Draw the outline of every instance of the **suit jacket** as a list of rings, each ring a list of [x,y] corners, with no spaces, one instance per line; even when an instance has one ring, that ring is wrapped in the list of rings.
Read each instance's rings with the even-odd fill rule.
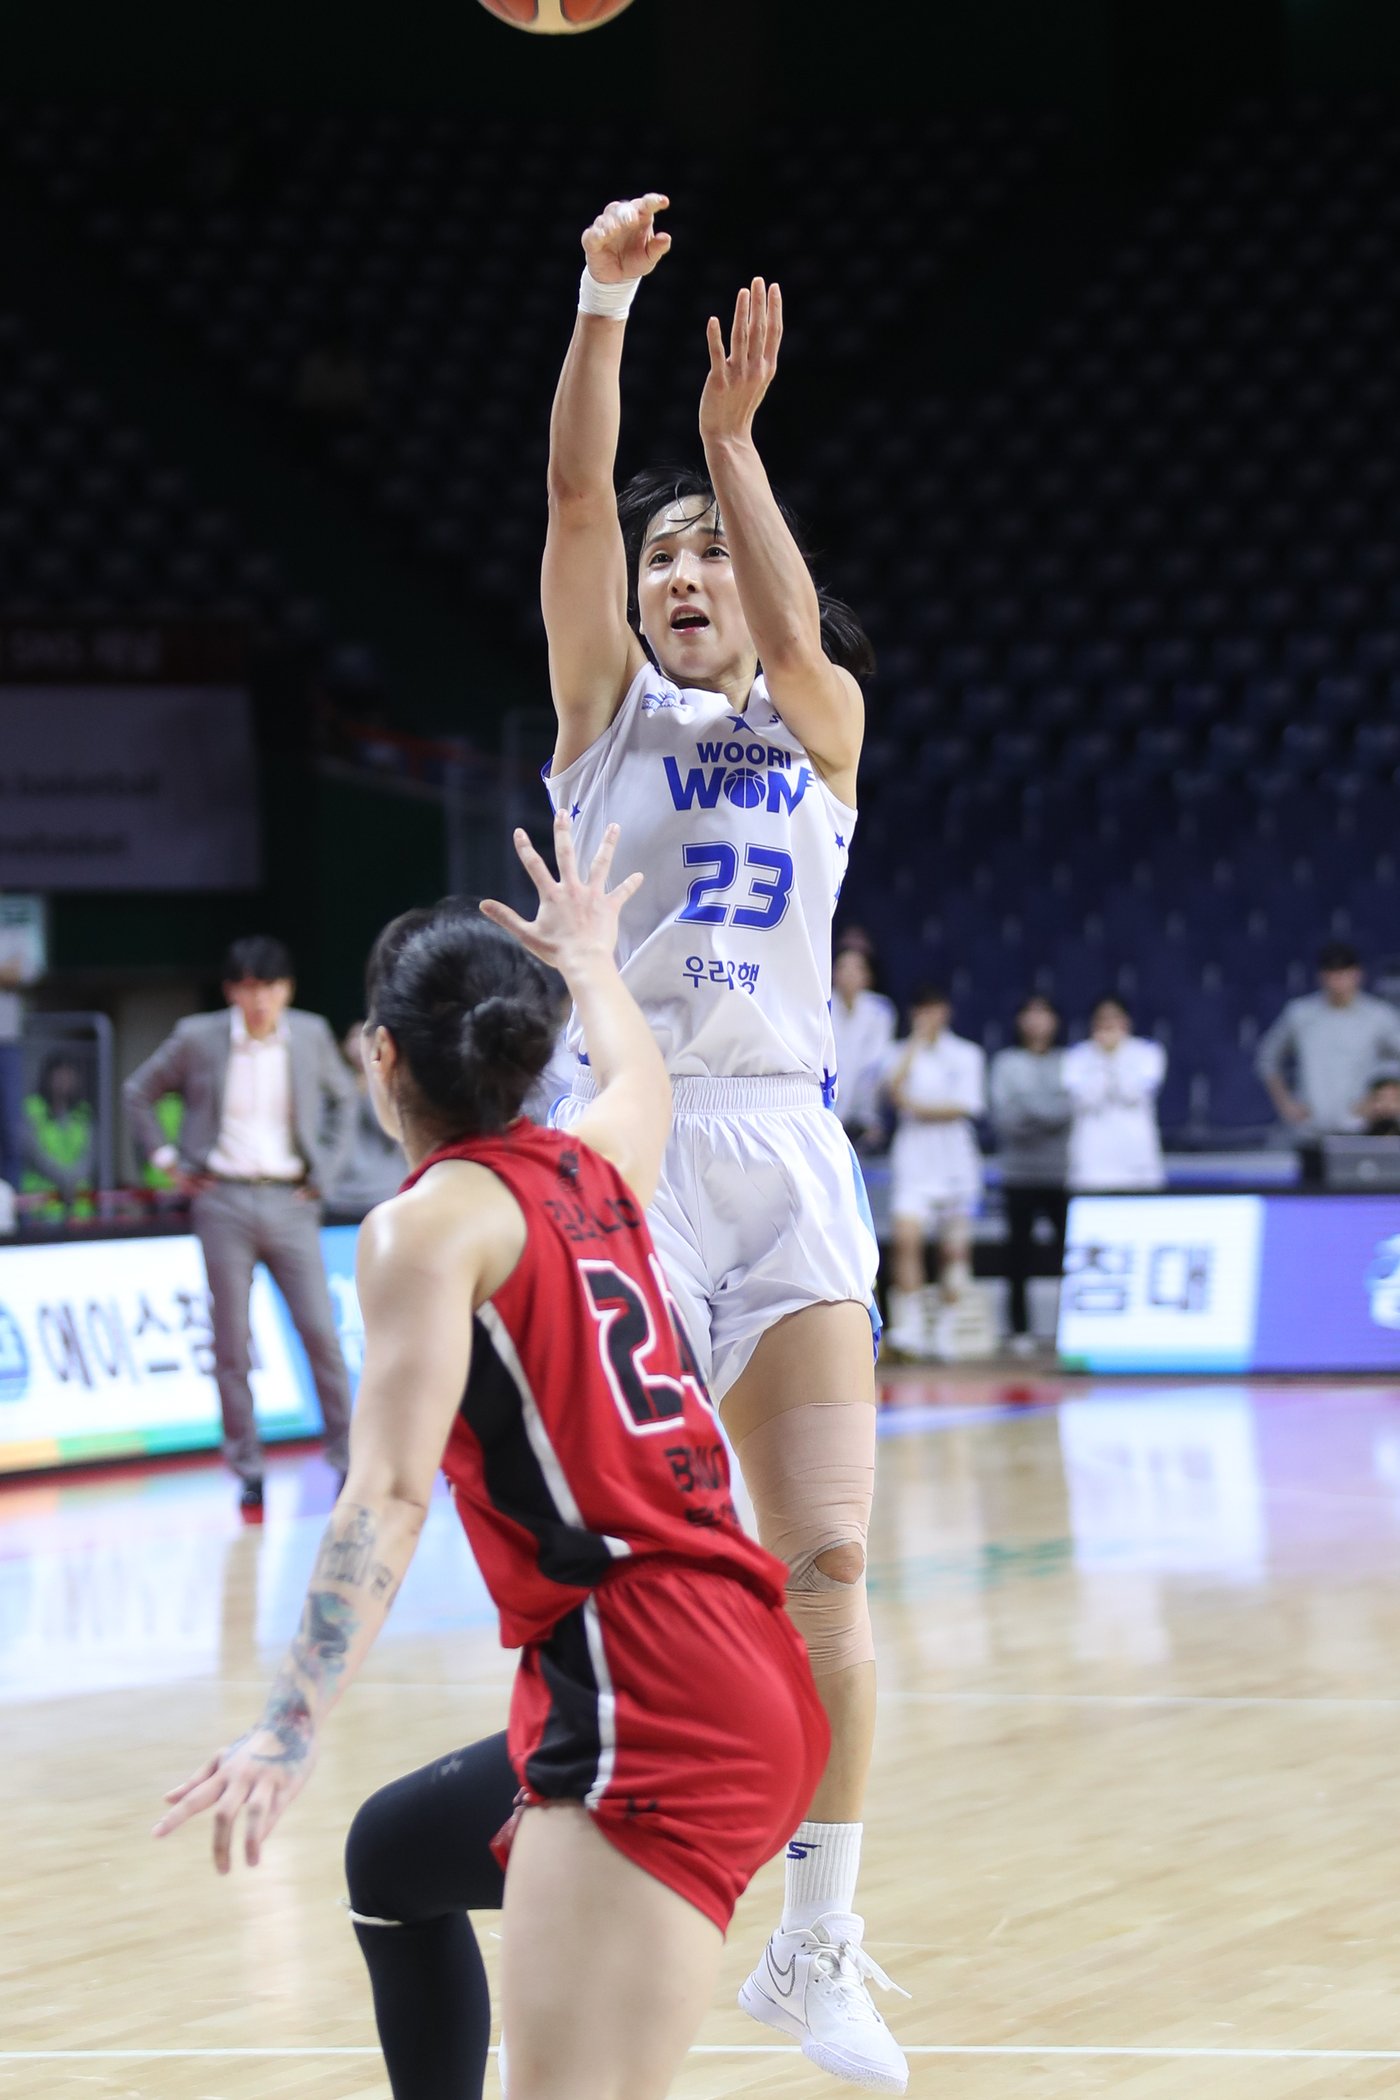
[[[154,1102],[172,1092],[180,1095],[186,1107],[179,1140],[181,1164],[191,1174],[204,1171],[220,1135],[232,1035],[232,1014],[230,1010],[188,1017],[124,1083],[123,1099],[134,1141],[147,1157],[166,1141],[154,1114]],[[358,1092],[326,1020],[319,1016],[291,1007],[284,1016],[289,1038],[293,1139],[307,1166],[307,1180],[323,1191],[338,1179],[352,1146]]]

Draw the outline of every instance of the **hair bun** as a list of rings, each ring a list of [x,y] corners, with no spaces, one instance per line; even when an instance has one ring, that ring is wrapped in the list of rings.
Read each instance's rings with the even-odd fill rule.
[[[502,995],[492,995],[463,1013],[459,1048],[465,1060],[493,1065],[530,1065],[535,1062],[542,1044],[552,1044],[552,1033],[536,1006]]]
[[[551,1056],[559,1021],[558,996],[543,965],[517,940],[450,897],[434,907],[414,909],[391,922],[380,935],[369,963],[367,1012],[394,1037],[417,1113],[441,1135],[466,1136],[500,1132],[519,1112],[526,1093]]]

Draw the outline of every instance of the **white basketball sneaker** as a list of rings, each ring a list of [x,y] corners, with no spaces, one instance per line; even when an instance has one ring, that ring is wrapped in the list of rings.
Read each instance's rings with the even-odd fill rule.
[[[908,2062],[872,2000],[868,1986],[870,1979],[886,1990],[900,1990],[862,1948],[863,1920],[851,1914],[832,1913],[818,1920],[811,1929],[775,1932],[759,1965],[740,1989],[738,2003],[750,2016],[799,2041],[805,2058],[835,2077],[872,2090],[903,2094],[908,2084]]]
[[[927,1361],[932,1353],[924,1303],[920,1294],[891,1290],[888,1299],[889,1317],[882,1336],[882,1353],[906,1361]]]

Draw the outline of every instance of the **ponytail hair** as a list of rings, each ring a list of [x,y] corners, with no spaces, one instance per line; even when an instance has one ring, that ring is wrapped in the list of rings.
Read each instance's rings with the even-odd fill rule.
[[[617,509],[627,556],[629,620],[639,626],[636,580],[648,526],[660,511],[697,498],[708,508],[714,507],[719,520],[718,498],[707,475],[696,468],[647,469],[633,476],[617,494]],[[824,589],[813,575],[818,602],[822,648],[828,658],[863,683],[874,676],[877,664],[873,646],[853,608]],[[811,575],[812,564],[800,525],[785,503],[775,496],[782,517]]]
[[[454,1137],[498,1134],[519,1114],[524,1097],[550,1057],[557,1028],[556,998],[544,967],[513,937],[479,916],[465,898],[446,898],[435,906],[407,911],[385,927],[374,944],[367,968],[367,1027],[383,1026],[394,1040],[420,1114]]]

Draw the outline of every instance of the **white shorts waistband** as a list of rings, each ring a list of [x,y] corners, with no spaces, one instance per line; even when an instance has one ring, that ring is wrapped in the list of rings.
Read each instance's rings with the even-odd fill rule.
[[[780,1074],[738,1078],[678,1077],[672,1079],[673,1114],[733,1115],[822,1109],[824,1105],[822,1082],[811,1074]],[[572,1091],[575,1098],[590,1100],[597,1096],[598,1085],[592,1073],[582,1069],[574,1075]]]

